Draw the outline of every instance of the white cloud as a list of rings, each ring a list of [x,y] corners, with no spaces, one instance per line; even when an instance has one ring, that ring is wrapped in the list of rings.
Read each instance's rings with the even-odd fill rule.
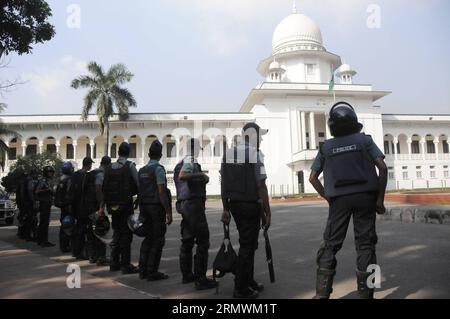
[[[63,57],[50,66],[42,67],[37,68],[30,73],[24,74],[23,78],[28,81],[29,81],[33,89],[41,99],[53,99],[55,95],[58,95],[62,92],[67,90],[70,85],[71,80],[81,74],[86,73],[86,67],[87,63],[72,56],[68,55]]]

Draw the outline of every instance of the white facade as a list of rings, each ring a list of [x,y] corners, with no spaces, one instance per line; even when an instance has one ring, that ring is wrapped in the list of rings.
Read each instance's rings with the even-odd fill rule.
[[[307,182],[311,165],[321,143],[331,137],[327,124],[328,112],[335,100],[344,100],[354,105],[366,133],[371,135],[380,148],[386,152],[389,169],[389,189],[433,188],[450,187],[449,167],[450,161],[448,138],[450,134],[450,115],[383,115],[377,101],[391,92],[373,90],[371,85],[355,84],[356,71],[346,64],[342,64],[341,58],[325,49],[319,27],[305,15],[294,12],[283,20],[274,32],[272,55],[260,62],[257,69],[265,81],[252,90],[238,113],[152,114],[131,114],[127,121],[122,122],[117,118],[111,119],[111,154],[123,140],[133,144],[133,159],[140,168],[148,159],[148,149],[153,139],[159,138],[165,147],[162,162],[171,177],[171,172],[182,155],[180,147],[182,139],[187,136],[200,138],[204,149],[199,160],[212,178],[207,190],[212,196],[220,193],[219,167],[224,148],[232,146],[245,122],[255,121],[261,126],[270,130],[261,146],[265,159],[269,190],[272,195],[284,195],[302,192],[313,193],[311,185]],[[0,118],[8,127],[21,133],[21,139],[8,141],[11,151],[6,161],[5,174],[18,156],[48,150],[59,153],[64,160],[70,160],[79,166],[83,158],[88,155],[92,156],[97,164],[104,153],[105,138],[99,135],[96,116],[90,116],[86,122],[81,121],[79,115],[44,115],[40,116],[4,116]],[[333,94],[328,93],[332,71],[336,71],[336,83]]]

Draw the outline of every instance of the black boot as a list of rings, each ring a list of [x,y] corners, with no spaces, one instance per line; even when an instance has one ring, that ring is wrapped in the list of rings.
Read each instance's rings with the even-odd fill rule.
[[[199,256],[197,253],[194,257],[194,270],[195,284],[195,288],[198,290],[204,290],[213,289],[217,287],[218,283],[216,280],[212,279],[206,277],[207,267],[207,256]]]
[[[332,292],[333,281],[335,274],[335,270],[325,269],[320,268],[317,270],[316,287],[316,296],[312,299],[329,299]]]
[[[192,269],[192,253],[190,254],[181,252],[179,260],[180,264],[180,271],[181,269],[183,280],[182,278],[182,283],[185,284],[193,283],[195,280],[194,275]]]
[[[110,267],[110,271],[119,271],[120,269],[120,254],[119,247],[115,245],[111,245],[111,254]]]
[[[356,271],[357,278],[357,282],[358,294],[361,300],[362,299],[374,299],[374,289],[367,286],[367,280],[371,273],[367,272]]]

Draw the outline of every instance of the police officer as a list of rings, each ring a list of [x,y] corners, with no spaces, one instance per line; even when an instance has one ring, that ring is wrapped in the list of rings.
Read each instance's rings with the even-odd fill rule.
[[[92,168],[93,160],[89,157],[83,158],[82,168],[73,174],[72,178],[73,192],[74,192],[73,199],[73,204],[74,216],[76,220],[76,224],[73,241],[72,253],[75,258],[83,260],[89,259],[93,256],[92,243],[92,238],[88,236],[90,221],[89,217],[90,213],[87,203],[88,202],[87,195],[85,191],[86,180],[88,175]]]
[[[27,179],[28,175],[22,168],[18,168],[16,172],[18,180],[16,191],[16,199],[17,207],[19,211],[18,216],[18,229],[17,236],[21,239],[25,239],[24,224],[26,217],[27,212],[26,211],[26,205],[25,205],[27,194],[26,196],[27,184]]]
[[[23,238],[27,241],[35,241],[37,236],[37,219],[38,203],[35,199],[35,190],[38,182],[39,176],[39,171],[35,168],[31,168],[30,173],[25,180],[24,191],[24,205],[25,215],[23,221]]]
[[[111,165],[111,158],[108,156],[104,156],[101,160],[100,167],[96,170],[95,170],[93,175],[95,178],[95,193],[96,201],[94,209],[98,210],[97,214],[100,218],[105,216],[105,205],[103,195],[103,189],[104,173],[106,168]],[[97,266],[104,266],[109,265],[109,261],[106,257],[106,244],[96,237],[95,237],[93,241],[93,248],[95,252],[96,262]],[[94,237],[93,224],[91,219],[90,230]]]
[[[72,176],[74,172],[74,168],[71,162],[64,162],[61,168],[61,172],[62,174],[59,180],[55,193],[55,206],[61,209],[61,214],[60,219],[61,225],[59,235],[59,246],[62,253],[67,253],[71,251],[72,247],[72,237],[67,235],[63,228],[63,221],[65,217],[69,215],[73,215],[73,208],[72,210],[73,199]]]
[[[55,244],[48,242],[48,234],[50,218],[52,204],[53,202],[53,180],[55,172],[54,168],[50,166],[43,167],[43,177],[39,181],[36,188],[35,192],[36,198],[39,202],[39,224],[37,230],[37,244],[43,247],[54,247]]]
[[[227,151],[222,162],[221,171],[221,191],[223,206],[222,221],[228,225],[232,215],[235,221],[239,234],[240,250],[239,248],[237,267],[235,277],[234,298],[246,299],[258,297],[259,292],[263,291],[264,286],[254,280],[254,258],[258,245],[259,231],[261,227],[261,220],[263,220],[263,227],[268,230],[271,222],[271,212],[266,184],[267,178],[263,161],[263,155],[259,149],[263,135],[267,134],[268,130],[261,129],[256,123],[249,123],[244,126],[241,142]]]
[[[147,278],[148,281],[154,281],[168,279],[168,275],[158,271],[163,249],[165,243],[166,225],[172,224],[172,209],[170,197],[167,187],[167,182],[165,168],[158,162],[162,156],[163,145],[156,139],[151,145],[149,151],[149,156],[150,160],[148,164],[139,170],[138,174],[139,182],[139,193],[140,219],[144,221],[144,225],[148,230],[148,234],[142,242],[140,253],[139,270],[139,276],[141,280]]]
[[[174,176],[177,193],[177,211],[182,214],[181,230],[182,242],[180,252],[180,266],[183,277],[182,282],[186,284],[194,282],[197,290],[202,290],[211,289],[217,287],[217,282],[206,277],[208,265],[208,251],[210,246],[208,225],[205,213],[206,189],[206,185],[209,181],[209,177],[203,172],[197,160],[200,150],[200,144],[198,139],[189,139],[186,144],[186,148],[187,156],[175,167]],[[197,245],[196,253],[194,257],[194,267],[192,267],[192,252],[195,242]]]
[[[133,233],[128,226],[127,220],[130,215],[134,214],[133,196],[137,194],[138,180],[138,175],[135,164],[128,160],[130,152],[130,145],[124,141],[119,147],[119,157],[117,161],[106,168],[104,178],[103,188],[104,198],[108,212],[112,217],[113,239],[111,243],[111,254],[110,271],[117,271],[121,270],[123,274],[131,274],[139,272],[138,268],[131,264],[131,245],[133,237]]]
[[[367,270],[369,265],[377,263],[375,249],[377,241],[375,226],[376,220],[376,213],[385,214],[384,198],[387,181],[387,168],[384,161],[384,155],[372,140],[371,136],[361,133],[363,125],[359,123],[357,116],[352,106],[345,102],[339,102],[333,106],[330,112],[329,127],[334,138],[327,140],[320,150],[311,168],[310,182],[321,196],[327,200],[330,206],[327,224],[324,234],[324,241],[318,252],[317,259],[318,266],[315,299],[328,299],[332,291],[332,286],[337,262],[335,256],[342,246],[345,238],[350,219],[353,218],[357,256],[357,285],[360,298],[365,299],[373,299],[374,290],[366,285],[369,274]],[[324,178],[324,187],[320,181],[319,176],[323,172]],[[377,176],[376,167],[380,172]]]

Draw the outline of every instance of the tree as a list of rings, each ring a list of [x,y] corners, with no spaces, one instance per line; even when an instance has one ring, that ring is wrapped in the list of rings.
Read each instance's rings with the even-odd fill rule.
[[[59,155],[54,153],[44,152],[44,153],[26,156],[19,156],[15,164],[11,166],[9,174],[2,178],[1,184],[5,189],[6,192],[10,193],[14,192],[17,186],[18,179],[18,171],[21,170],[29,174],[33,168],[41,172],[45,166],[52,166],[56,169],[55,180],[57,180],[61,175],[61,167],[63,163]]]
[[[52,12],[50,7],[46,1],[42,0],[2,0],[0,3],[0,57],[15,51],[19,55],[32,53],[32,44],[42,43],[51,39],[55,34],[54,26],[48,22],[48,18],[52,16]]]
[[[8,138],[13,137],[20,137],[20,134],[14,131],[9,129],[0,121],[0,165],[3,169],[4,165],[5,157],[4,158],[4,153],[9,152],[9,148],[7,144],[4,142],[3,138],[6,137]],[[5,103],[0,103],[0,113],[3,112],[6,107]]]
[[[71,87],[75,89],[83,88],[90,89],[84,99],[84,104],[82,112],[82,119],[87,120],[89,113],[95,104],[99,125],[99,130],[102,135],[106,134],[105,156],[109,154],[109,149],[110,129],[109,120],[115,113],[114,106],[117,108],[120,120],[127,120],[130,107],[136,107],[137,105],[135,98],[128,89],[121,87],[125,83],[130,82],[134,75],[128,71],[125,65],[121,64],[114,65],[105,73],[102,67],[95,62],[90,62],[87,68],[91,75],[81,76],[71,82]]]

